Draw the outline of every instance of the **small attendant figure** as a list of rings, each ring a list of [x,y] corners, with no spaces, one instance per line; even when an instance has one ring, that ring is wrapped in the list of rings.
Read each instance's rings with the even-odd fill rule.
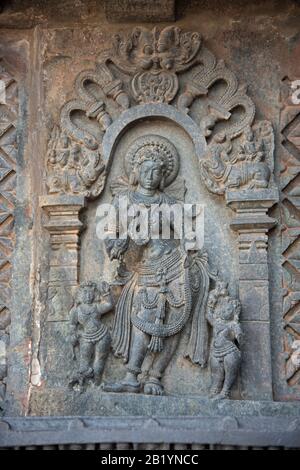
[[[217,399],[224,399],[230,397],[230,391],[237,375],[241,360],[241,353],[239,348],[242,337],[242,331],[239,322],[239,318],[241,307],[239,301],[229,296],[227,284],[217,280],[216,288],[209,294],[207,313],[207,320],[213,328],[213,339],[211,351],[210,363],[212,375],[212,381],[211,396]]]
[[[100,384],[101,379],[106,360],[110,349],[111,339],[110,334],[107,327],[103,324],[101,319],[102,315],[112,310],[113,306],[113,301],[109,286],[106,282],[102,282],[98,289],[96,283],[90,282],[80,284],[76,297],[75,306],[71,309],[70,316],[70,320],[71,330],[70,339],[73,349],[73,358],[76,359],[75,350],[76,346],[79,346],[79,370],[71,380],[68,385],[72,388],[78,384],[80,391],[88,379],[93,379],[96,385]]]

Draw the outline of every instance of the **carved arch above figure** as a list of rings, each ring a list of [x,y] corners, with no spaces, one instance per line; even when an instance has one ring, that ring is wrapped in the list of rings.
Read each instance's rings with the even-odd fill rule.
[[[109,128],[105,134],[102,142],[103,156],[103,163],[108,166],[112,158],[114,150],[119,141],[119,138],[126,132],[127,128],[144,119],[157,119],[168,120],[175,123],[180,127],[184,129],[191,139],[193,143],[196,154],[199,160],[203,158],[206,148],[206,141],[203,135],[199,131],[197,124],[188,116],[181,113],[175,108],[169,105],[159,104],[147,104],[132,108],[122,114],[122,118],[115,121]]]
[[[156,116],[173,120],[188,131],[193,141],[199,158],[204,155],[206,138],[212,152],[205,153],[209,165],[214,163],[211,159],[216,140],[233,141],[233,157],[221,151],[220,162],[226,176],[233,170],[239,175],[232,189],[239,189],[250,184],[253,190],[260,186],[255,179],[258,173],[263,172],[261,187],[268,187],[270,180],[268,168],[272,163],[272,150],[259,155],[253,146],[252,156],[248,153],[248,160],[240,155],[239,149],[245,141],[255,117],[255,105],[246,92],[246,85],[240,85],[234,74],[205,47],[199,32],[184,32],[179,27],[170,26],[160,30],[156,28],[149,30],[143,27],[137,27],[127,34],[121,33],[114,36],[111,49],[105,51],[97,57],[94,70],[83,71],[75,78],[74,88],[77,96],[62,107],[60,115],[60,132],[51,137],[48,150],[46,183],[50,194],[80,194],[89,198],[97,197],[103,190],[109,168],[111,140],[116,129],[129,119],[133,122],[148,116]],[[222,195],[226,190],[226,185],[218,180],[218,175],[203,170],[203,165],[199,165],[202,179],[209,190]],[[194,117],[188,116],[195,102],[205,99],[202,113]],[[211,89],[221,81],[225,85],[220,92],[211,96]],[[74,160],[74,149],[77,145],[78,155]],[[233,119],[236,110],[240,110],[238,118]],[[61,140],[69,141],[65,146],[61,145]],[[89,174],[88,178],[83,177],[87,170]],[[254,129],[254,138],[258,140],[257,134]],[[262,142],[256,142],[258,148]]]

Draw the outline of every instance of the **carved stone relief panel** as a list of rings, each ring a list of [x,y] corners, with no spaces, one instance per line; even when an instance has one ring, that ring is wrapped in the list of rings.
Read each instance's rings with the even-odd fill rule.
[[[299,202],[300,120],[300,86],[299,37],[300,5],[295,1],[221,2],[178,1],[96,0],[39,2],[30,0],[6,2],[0,15],[0,445],[93,445],[135,448],[141,443],[153,442],[205,447],[221,442],[234,446],[299,446],[300,328]]]
[[[199,32],[187,32],[176,26],[149,29],[141,26],[114,35],[108,49],[103,49],[86,71],[79,60],[73,88],[60,95],[60,107],[48,120],[52,122],[45,159],[44,181],[46,194],[40,198],[44,227],[49,235],[49,263],[40,273],[47,284],[46,315],[41,334],[40,361],[41,372],[39,386],[32,389],[30,407],[33,413],[42,413],[43,402],[51,397],[54,413],[92,413],[99,407],[113,413],[113,399],[123,406],[126,393],[144,395],[177,394],[182,397],[190,395],[222,399],[232,397],[239,399],[272,399],[272,384],[270,350],[269,285],[267,252],[268,232],[277,222],[266,213],[278,201],[278,192],[273,178],[274,136],[272,124],[265,119],[255,120],[255,107],[244,84],[239,84],[234,74],[208,50]],[[126,200],[126,207],[142,206],[148,215],[148,228],[154,224],[150,211],[153,205],[185,208],[185,204],[201,204],[204,211],[203,246],[186,249],[186,232],[180,242],[173,237],[154,240],[151,236],[138,236],[131,228],[124,239],[117,228],[109,225],[104,240],[98,237],[100,205],[112,204],[119,219],[122,213],[120,198]],[[260,350],[259,358],[251,345],[254,334]]]

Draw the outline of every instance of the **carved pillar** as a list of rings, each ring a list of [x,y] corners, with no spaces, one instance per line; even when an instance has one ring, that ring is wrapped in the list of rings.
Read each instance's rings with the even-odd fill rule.
[[[277,202],[279,197],[277,189],[266,189],[258,191],[247,191],[227,192],[226,197],[227,204],[235,211],[235,216],[231,223],[231,228],[238,233],[239,249],[239,295],[242,306],[241,323],[245,335],[243,343],[243,354],[241,372],[241,393],[243,399],[266,400],[273,400],[272,387],[271,350],[270,331],[269,289],[268,246],[268,231],[276,224],[276,220],[268,216],[267,211]]]
[[[80,220],[79,216],[80,212],[85,206],[85,198],[82,196],[74,196],[67,195],[63,196],[44,196],[40,198],[40,205],[44,210],[48,217],[43,224],[50,234],[50,242],[51,246],[49,268],[49,285],[48,294],[49,308],[48,321],[64,321],[68,319],[67,315],[71,306],[74,289],[78,286],[80,261],[79,254],[80,240],[79,236],[83,228],[83,224]]]

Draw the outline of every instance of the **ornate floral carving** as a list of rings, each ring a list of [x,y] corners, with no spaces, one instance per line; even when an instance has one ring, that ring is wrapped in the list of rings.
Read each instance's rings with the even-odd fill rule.
[[[176,74],[172,74],[164,71],[145,71],[135,75],[132,81],[132,85],[133,95],[136,100],[141,103],[167,103],[173,100],[178,90],[178,80]]]
[[[227,189],[233,190],[242,188],[255,190],[266,188],[269,186],[273,162],[274,142],[274,136],[271,123],[267,121],[261,121],[252,127],[245,128],[240,146],[234,149],[232,141],[225,132],[220,133],[214,136],[209,146],[205,157],[200,163],[201,176],[204,183],[211,192],[218,194],[224,194]]]
[[[199,59],[202,67],[197,68],[191,79],[186,84],[184,93],[179,96],[178,103],[179,108],[188,113],[189,109],[196,98],[207,95],[209,99],[206,114],[202,119],[200,125],[206,137],[210,136],[216,123],[220,121],[229,121],[226,131],[227,135],[231,138],[236,137],[242,133],[246,126],[249,126],[253,122],[255,114],[255,107],[253,102],[246,94],[246,85],[239,85],[235,75],[226,66],[223,60],[217,62],[215,57],[203,46]],[[222,81],[227,86],[211,100],[209,94],[211,88]],[[244,111],[244,115],[234,124],[229,123],[234,110],[240,106]]]

